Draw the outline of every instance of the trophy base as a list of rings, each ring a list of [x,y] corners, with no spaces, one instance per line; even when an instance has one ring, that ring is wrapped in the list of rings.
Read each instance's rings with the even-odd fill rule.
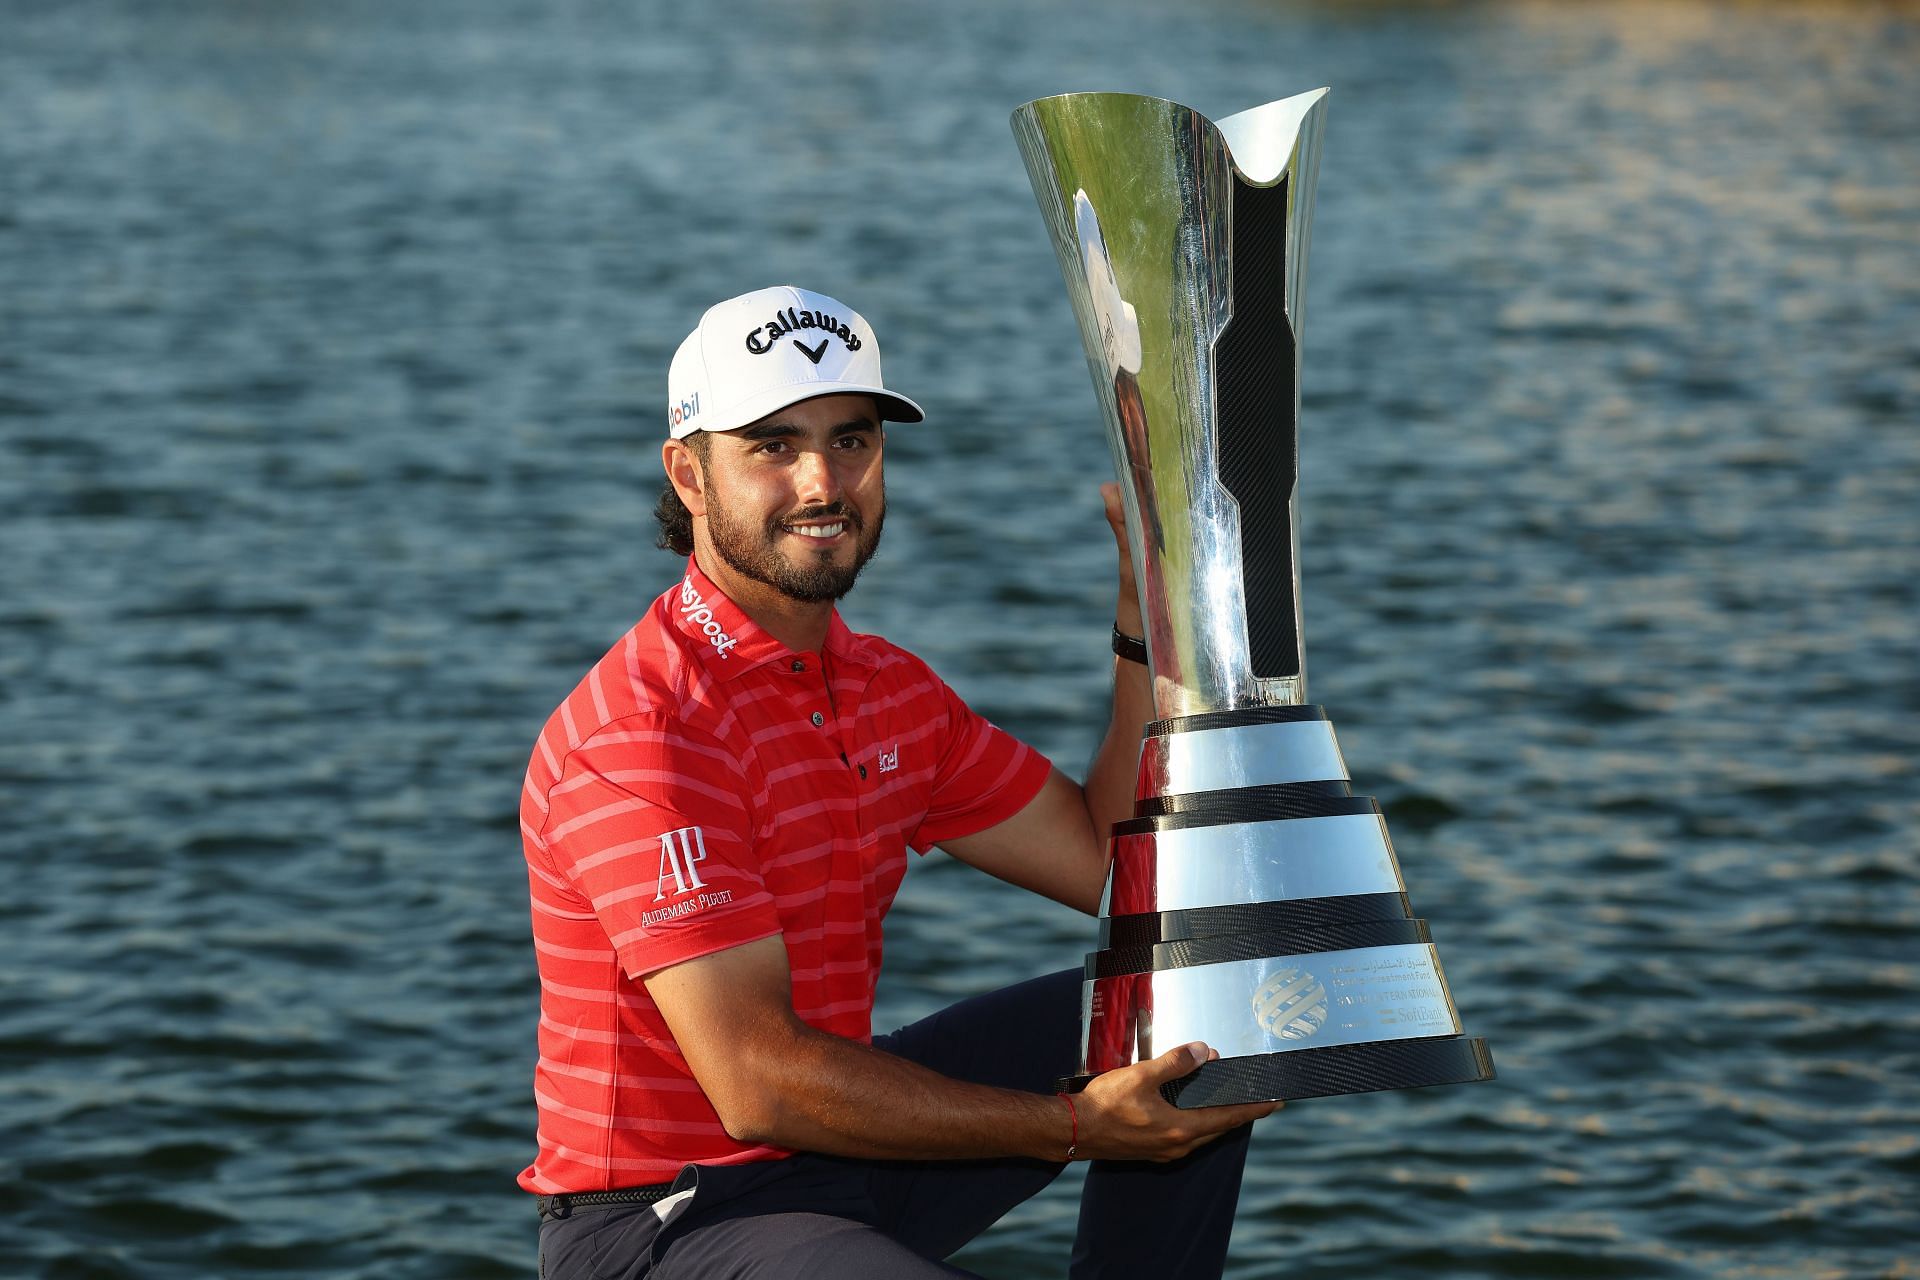
[[[1161,1087],[1161,1094],[1173,1105],[1183,1109],[1278,1100],[1287,1100],[1488,1081],[1497,1075],[1484,1038],[1443,1038],[1377,1042],[1219,1059]],[[1065,1092],[1083,1090],[1095,1076],[1078,1074],[1058,1082]]]

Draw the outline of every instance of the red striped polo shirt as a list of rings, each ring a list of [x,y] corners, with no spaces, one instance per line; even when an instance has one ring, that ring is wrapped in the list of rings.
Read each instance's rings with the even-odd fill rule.
[[[1049,762],[972,712],[922,661],[877,637],[853,634],[835,612],[822,653],[793,652],[759,628],[689,561],[686,574],[594,667],[547,721],[531,759],[520,804],[542,998],[535,1086],[539,1117],[537,1157],[518,1180],[530,1192],[588,1191],[670,1181],[685,1163],[732,1164],[785,1157],[787,1150],[731,1140],[693,1077],[641,979],[660,968],[779,933],[786,943],[795,1013],[812,1027],[866,1043],[881,958],[881,923],[905,872],[905,852],[983,830],[1019,812],[1041,789]]]

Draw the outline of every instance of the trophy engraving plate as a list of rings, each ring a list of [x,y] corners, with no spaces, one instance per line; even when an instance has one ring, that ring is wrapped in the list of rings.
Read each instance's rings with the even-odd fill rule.
[[[1225,1057],[1300,1051],[1315,1048],[1461,1033],[1432,945],[1406,945],[1269,957],[1096,980],[1095,1001],[1103,1019],[1119,1019],[1130,1031],[1118,1037],[1095,1033],[1089,1044],[1124,1046],[1124,1054],[1091,1052],[1081,1069],[1094,1074],[1150,1057],[1187,1042],[1204,1041]]]

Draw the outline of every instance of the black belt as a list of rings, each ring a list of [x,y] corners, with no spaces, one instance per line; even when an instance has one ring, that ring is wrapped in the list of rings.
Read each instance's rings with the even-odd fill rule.
[[[574,1208],[613,1204],[654,1204],[672,1194],[674,1185],[670,1182],[655,1185],[587,1193],[564,1193],[537,1197],[536,1203],[541,1218],[566,1218]]]

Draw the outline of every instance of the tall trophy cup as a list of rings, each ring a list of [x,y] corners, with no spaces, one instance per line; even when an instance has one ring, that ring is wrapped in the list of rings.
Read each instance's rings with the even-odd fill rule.
[[[1164,1091],[1181,1108],[1489,1080],[1494,1069],[1484,1040],[1465,1037],[1425,922],[1414,917],[1377,801],[1355,794],[1325,711],[1305,702],[1295,494],[1304,272],[1327,90],[1320,89],[1213,122],[1173,102],[1127,94],[1085,93],[1044,98],[1019,107],[1011,121],[1066,280],[1118,468],[1143,614],[1157,719],[1144,732],[1134,818],[1115,825],[1098,947],[1086,961],[1080,1069],[1067,1086],[1198,1039],[1222,1055]]]

